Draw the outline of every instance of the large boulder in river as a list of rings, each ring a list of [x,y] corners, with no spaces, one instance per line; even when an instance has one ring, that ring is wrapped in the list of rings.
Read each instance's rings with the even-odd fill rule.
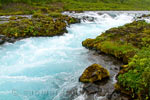
[[[109,71],[108,73],[107,69],[103,68],[102,66],[97,64],[94,64],[92,65],[85,69],[85,70],[81,76],[80,75],[79,81],[85,83],[93,83],[97,81],[101,81],[102,79],[109,78]]]

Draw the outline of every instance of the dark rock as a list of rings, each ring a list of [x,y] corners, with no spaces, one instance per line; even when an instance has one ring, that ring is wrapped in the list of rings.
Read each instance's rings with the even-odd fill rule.
[[[0,45],[5,43],[6,42],[2,39],[0,39]]]
[[[13,38],[9,38],[8,37],[7,42],[12,43],[13,43],[17,40]]]
[[[115,67],[114,69],[116,70],[120,70],[119,69]]]
[[[81,23],[81,19],[77,18],[76,19],[76,23]]]
[[[77,87],[73,87],[73,88],[67,91],[66,92],[66,99],[69,100],[73,100],[75,97],[76,96],[78,95],[78,91]]]
[[[99,92],[103,91],[102,90],[99,86],[91,83],[87,84],[85,84],[83,88],[84,91],[88,93],[86,94],[93,94]]]
[[[83,13],[85,11],[75,11],[75,13]]]
[[[93,22],[95,18],[94,17],[84,16],[83,17],[84,22],[86,20],[92,22]]]
[[[97,14],[101,16],[101,15],[105,14],[100,12],[98,13]]]
[[[130,99],[127,95],[123,94],[118,91],[113,91],[112,94],[108,94],[107,97],[108,100],[130,100]]]

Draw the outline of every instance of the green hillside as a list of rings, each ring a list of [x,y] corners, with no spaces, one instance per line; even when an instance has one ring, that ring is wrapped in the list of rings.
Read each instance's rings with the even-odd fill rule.
[[[85,11],[106,10],[150,10],[150,0],[0,0],[0,15],[6,14],[31,14],[38,11],[41,11],[41,9],[45,9],[50,12],[51,11],[59,11],[57,12],[64,11]]]

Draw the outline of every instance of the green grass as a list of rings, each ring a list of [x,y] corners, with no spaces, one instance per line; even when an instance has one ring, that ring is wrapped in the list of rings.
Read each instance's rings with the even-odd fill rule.
[[[105,10],[150,10],[150,1],[148,0],[0,0],[0,15],[20,14],[33,14],[34,12],[41,11],[42,7],[46,8],[47,10],[51,12],[52,11],[58,12],[65,11],[88,11]]]
[[[132,95],[133,97],[138,96],[139,99],[142,100],[146,100],[150,99],[150,54],[149,50],[150,52],[150,47],[148,48],[144,48],[139,51],[132,59],[129,63],[129,65],[128,63],[129,68],[128,72],[124,73],[125,74],[120,74],[118,78],[118,83],[123,86],[125,90],[130,91],[128,90],[132,91]],[[134,95],[135,94],[137,95]]]

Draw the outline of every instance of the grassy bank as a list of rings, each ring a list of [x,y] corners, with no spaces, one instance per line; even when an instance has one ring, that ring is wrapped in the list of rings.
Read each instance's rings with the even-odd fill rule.
[[[79,22],[79,20],[72,17],[66,16],[67,15],[62,15],[59,13],[52,13],[47,15],[39,13],[35,13],[32,17],[33,18],[29,19],[24,17],[14,17],[16,16],[10,17],[10,22],[2,24],[0,24],[0,36],[4,38],[1,38],[2,43],[7,42],[11,42],[11,41],[15,42],[15,40],[31,37],[48,36],[52,36],[61,35],[68,31],[66,29],[67,25],[69,25],[78,22]]]
[[[41,12],[45,13],[53,11],[57,12],[66,11],[85,11],[104,10],[150,10],[150,5],[149,7],[150,1],[148,0],[0,0],[0,15],[4,15],[21,14],[32,14],[36,12]]]
[[[123,68],[120,72],[118,76],[118,82],[116,86],[116,89],[120,90],[120,91],[130,95],[135,99],[142,100],[149,100],[150,98],[150,52],[150,24],[143,20],[141,21],[135,21],[129,24],[119,27],[110,29],[106,31],[106,32],[99,36],[95,39],[88,39],[84,41],[83,42],[83,46],[87,47],[86,48],[98,51],[100,51],[106,54],[112,55],[118,58],[119,59],[124,60],[122,61],[128,65],[123,66]]]

